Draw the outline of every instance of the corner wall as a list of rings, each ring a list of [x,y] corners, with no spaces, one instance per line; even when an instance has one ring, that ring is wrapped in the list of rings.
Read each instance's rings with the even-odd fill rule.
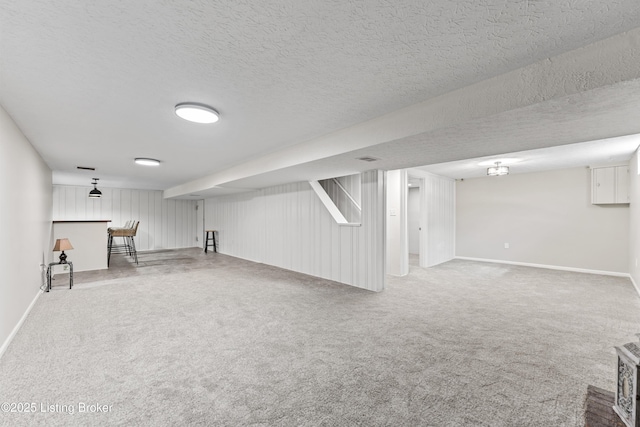
[[[630,202],[630,208],[629,251],[629,273],[640,295],[640,216],[640,179],[638,163],[640,160],[639,149],[634,154],[630,162],[630,178],[629,182]]]
[[[598,206],[590,204],[590,170],[584,167],[543,172],[471,179],[456,182],[457,201],[456,256],[524,263],[592,271],[625,274],[629,272],[629,207],[625,205]],[[509,243],[509,248],[505,250],[504,243]]]
[[[362,215],[360,227],[338,226],[307,182],[302,182],[272,187],[252,192],[213,198],[205,200],[205,228],[218,230],[218,250],[222,253],[319,277],[374,291],[384,290],[385,270],[385,218],[384,171],[370,171],[362,174]]]
[[[0,357],[39,293],[44,281],[44,273],[41,264],[49,263],[52,257],[51,230],[52,208],[52,175],[51,171],[40,156],[4,109],[0,106],[0,201],[0,224],[2,224],[1,241],[11,243],[0,247],[0,270],[2,274],[0,281]]]

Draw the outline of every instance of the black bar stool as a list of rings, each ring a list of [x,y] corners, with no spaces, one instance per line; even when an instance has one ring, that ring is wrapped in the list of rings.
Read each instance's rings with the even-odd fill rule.
[[[217,247],[216,243],[215,236],[217,230],[207,230],[205,231],[204,252],[207,253],[209,245],[211,244],[214,252],[217,252]]]

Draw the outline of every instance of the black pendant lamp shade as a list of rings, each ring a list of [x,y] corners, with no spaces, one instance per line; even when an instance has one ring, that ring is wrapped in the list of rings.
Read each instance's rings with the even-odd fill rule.
[[[93,180],[92,184],[94,185],[94,189],[89,192],[89,198],[100,198],[102,194],[97,188],[97,184],[98,178],[93,178]]]

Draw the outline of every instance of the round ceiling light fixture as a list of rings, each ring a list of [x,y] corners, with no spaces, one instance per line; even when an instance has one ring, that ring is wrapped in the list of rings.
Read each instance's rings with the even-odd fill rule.
[[[217,122],[219,119],[219,113],[212,108],[206,105],[197,103],[186,102],[184,103],[180,103],[175,106],[175,111],[176,115],[183,119],[196,123],[209,124]]]
[[[137,164],[147,166],[159,166],[161,162],[159,160],[148,158],[135,158],[134,162]]]

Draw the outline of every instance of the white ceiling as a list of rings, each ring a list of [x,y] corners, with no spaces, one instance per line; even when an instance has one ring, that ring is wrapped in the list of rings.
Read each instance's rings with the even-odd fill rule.
[[[583,167],[593,167],[626,164],[640,144],[640,135],[631,135],[622,137],[559,146],[541,149],[522,151],[442,163],[416,168],[431,173],[456,179],[464,179],[482,177],[486,177],[487,168],[491,166],[497,161],[510,168],[509,174],[516,174],[538,172],[550,170]]]
[[[561,2],[554,0],[522,1],[495,0],[421,1],[373,0],[367,2],[288,0],[256,2],[199,0],[163,2],[0,0],[0,102],[54,171],[54,183],[89,185],[91,177],[99,177],[103,186],[166,189],[267,158],[268,154],[299,145],[436,97],[636,28],[640,19],[637,0]],[[597,98],[593,92],[539,107],[524,108],[414,136],[344,153],[327,154],[320,160],[275,167],[269,172],[227,180],[226,188],[210,185],[198,194],[214,194],[372,168],[353,159],[363,154],[382,158],[375,168],[399,168],[532,148],[546,147],[639,132],[628,118],[638,111],[638,83],[630,80],[624,89],[603,88]],[[194,125],[176,118],[173,105],[187,101],[207,103],[221,112],[221,121],[214,125]],[[164,161],[160,168],[144,168],[133,164],[134,157],[151,157]],[[557,131],[543,137],[530,129],[542,121]],[[588,133],[579,128],[563,132],[565,125],[583,119]],[[471,150],[461,141],[473,141],[482,128],[482,143]],[[94,166],[97,172],[78,172],[75,166]],[[459,149],[447,149],[452,142],[459,142]],[[525,138],[510,138],[519,132]]]

